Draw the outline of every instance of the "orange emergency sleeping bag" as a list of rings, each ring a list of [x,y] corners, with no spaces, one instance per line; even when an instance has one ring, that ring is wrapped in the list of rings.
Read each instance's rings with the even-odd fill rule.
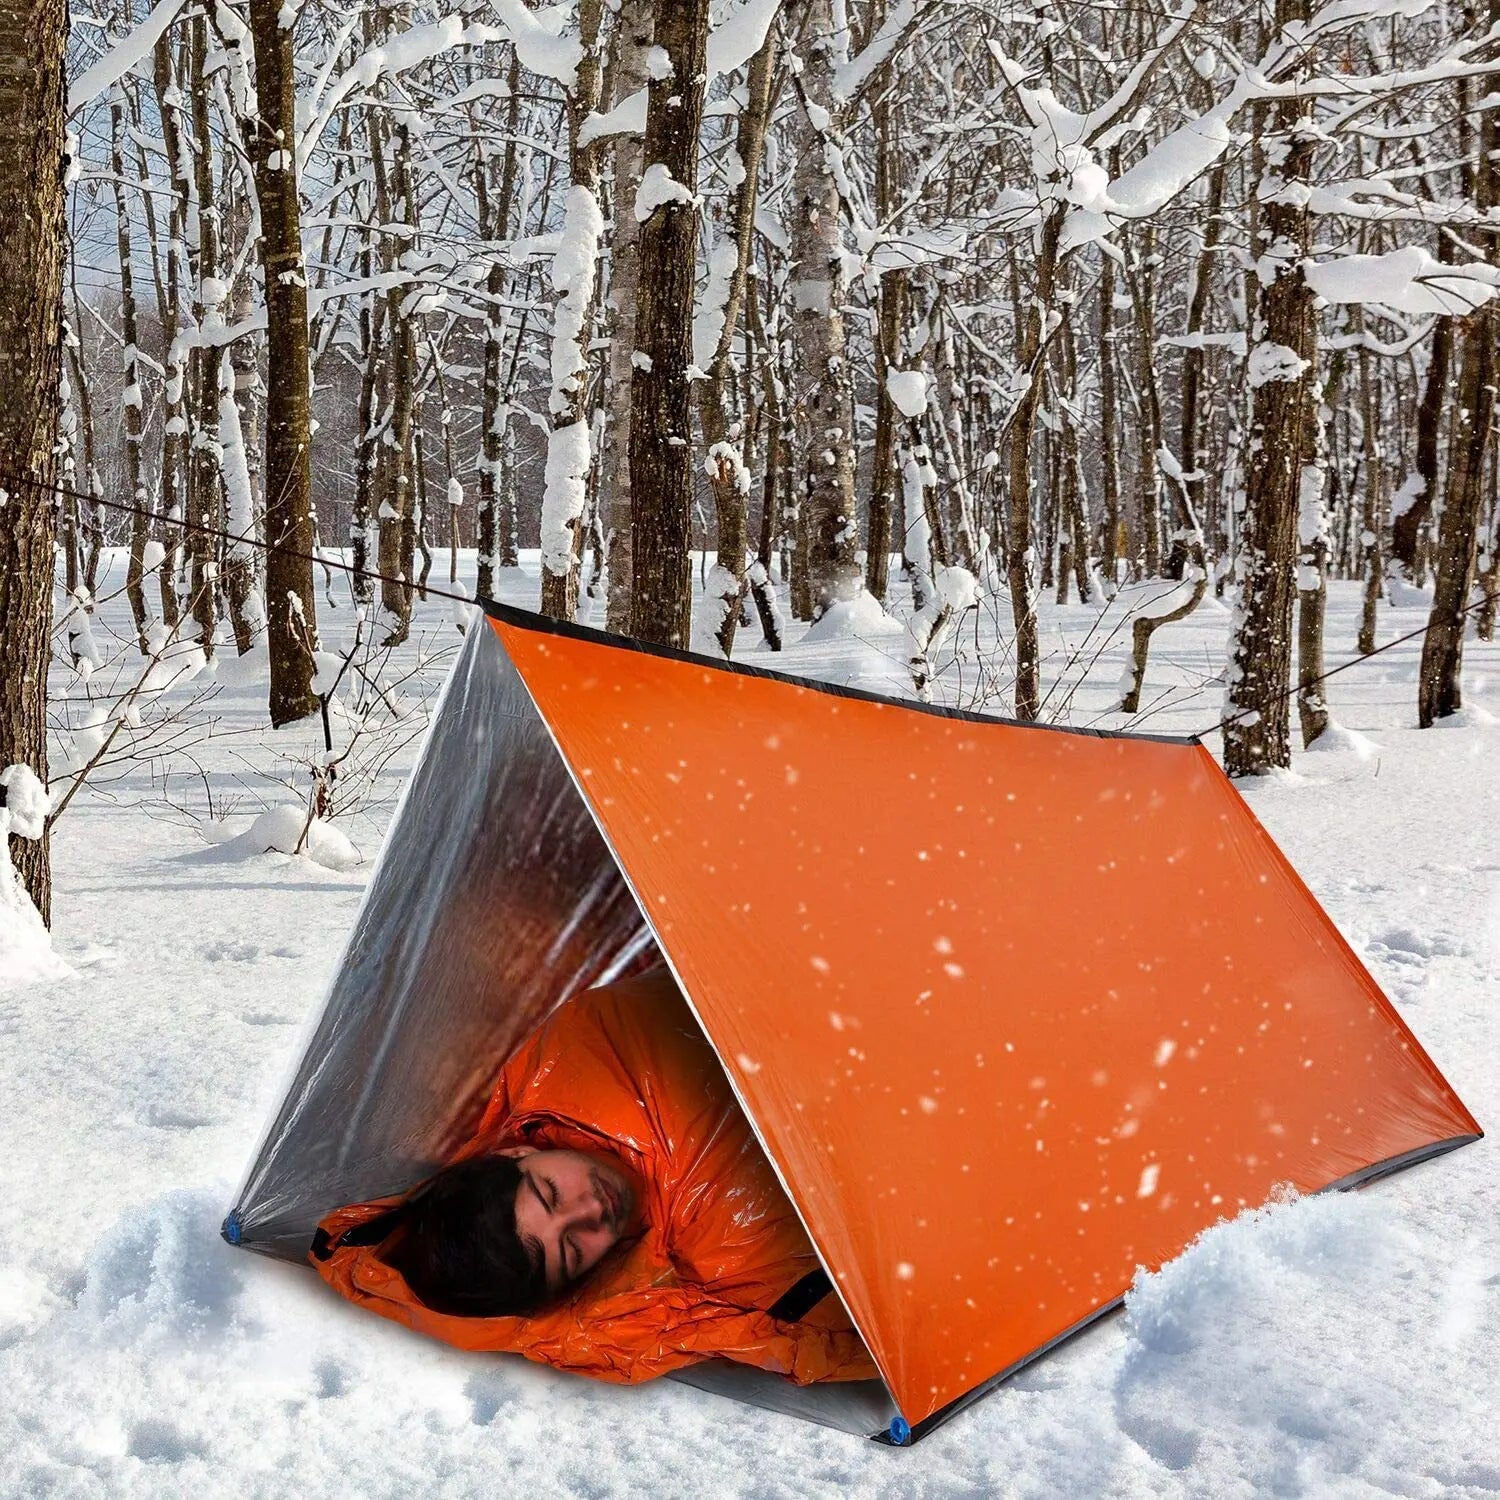
[[[584,993],[564,1003],[506,1062],[476,1136],[458,1156],[465,1159],[510,1145],[614,1151],[645,1185],[640,1237],[619,1246],[560,1302],[526,1317],[469,1318],[437,1313],[420,1303],[397,1271],[380,1260],[379,1246],[340,1245],[340,1236],[402,1202],[400,1196],[341,1208],[322,1220],[321,1256],[310,1257],[324,1280],[350,1300],[461,1349],[516,1352],[539,1362],[616,1382],[636,1383],[705,1359],[723,1357],[789,1376],[795,1382],[876,1378],[877,1372],[837,1297],[827,1296],[795,1323],[771,1316],[770,1308],[819,1267],[812,1246],[730,1090],[722,1069],[666,968]]]

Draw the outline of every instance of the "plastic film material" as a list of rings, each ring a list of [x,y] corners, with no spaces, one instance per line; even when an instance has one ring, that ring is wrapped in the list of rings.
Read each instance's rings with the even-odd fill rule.
[[[675,1372],[671,1378],[699,1389],[855,1435],[873,1436],[886,1431],[897,1410],[883,1384],[874,1380],[799,1386],[766,1371],[724,1360],[712,1360]]]
[[[640,968],[654,953],[646,925],[493,631],[478,622],[471,628],[382,851],[331,990],[240,1194],[236,1208],[241,1244],[301,1263],[319,1218],[336,1206],[402,1190],[440,1165],[474,1131],[501,1064],[520,1041],[568,995]]]
[[[913,1429],[1119,1299],[1139,1265],[1160,1266],[1212,1222],[1267,1199],[1282,1182],[1312,1192],[1438,1144],[1474,1138],[1479,1127],[1206,750],[1197,744],[1064,732],[936,713],[717,664],[495,609],[493,623],[553,735],[901,1411]]]

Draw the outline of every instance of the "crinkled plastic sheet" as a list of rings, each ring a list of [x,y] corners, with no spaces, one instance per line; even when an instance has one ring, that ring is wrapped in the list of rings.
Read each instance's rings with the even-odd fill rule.
[[[475,1129],[500,1066],[524,1037],[570,994],[644,968],[658,957],[649,930],[494,630],[475,620],[389,832],[334,983],[231,1214],[240,1245],[301,1263],[319,1219],[336,1206],[403,1190],[440,1166]],[[881,1431],[896,1410],[879,1381],[798,1387],[765,1372],[716,1361],[680,1373],[679,1378],[700,1388],[855,1433]]]
[[[392,825],[327,1001],[240,1194],[236,1210],[241,1244],[301,1262],[319,1219],[335,1206],[405,1189],[447,1159],[475,1128],[500,1065],[535,1026],[568,995],[634,970],[655,951],[648,930],[492,629],[478,621],[471,629]]]

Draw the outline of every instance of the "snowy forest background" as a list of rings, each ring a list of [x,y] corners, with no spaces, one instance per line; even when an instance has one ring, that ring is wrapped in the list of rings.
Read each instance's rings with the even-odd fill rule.
[[[523,546],[540,548],[539,608],[570,616],[582,587],[608,628],[681,645],[690,640],[690,551],[714,554],[701,611],[727,652],[743,619],[776,650],[787,624],[887,608],[909,620],[912,687],[923,693],[942,642],[976,608],[995,617],[1005,707],[1024,719],[1041,713],[1037,597],[1106,601],[1124,586],[1167,580],[1131,608],[1136,664],[1121,699],[1138,707],[1151,631],[1215,594],[1240,603],[1228,652],[1226,762],[1235,773],[1288,764],[1287,688],[1298,681],[1302,742],[1322,732],[1323,603],[1329,578],[1364,584],[1355,650],[1372,651],[1382,604],[1430,587],[1433,615],[1419,698],[1422,723],[1460,706],[1461,612],[1474,586],[1495,594],[1495,135],[1495,9],[1389,0],[1214,7],[836,3],[520,4],[136,8],[73,16],[68,331],[59,475],[67,588],[87,612],[103,544],[129,545],[127,595],[143,651],[156,621],[206,649],[245,650],[269,624],[276,723],[313,708],[317,617],[312,561],[272,554],[269,616],[264,543],[343,549],[381,639],[401,640],[421,586],[493,596]],[[1475,622],[1492,635],[1493,596]]]
[[[314,0],[0,1],[0,449],[0,825],[19,881],[0,881],[0,1494],[182,1494],[229,1476],[249,1493],[479,1493],[499,1472],[537,1493],[1495,1494],[1492,1415],[1500,1406],[1500,1180],[1487,1141],[1355,1197],[1288,1203],[1224,1224],[1129,1294],[1125,1315],[1055,1353],[891,1467],[862,1444],[667,1385],[616,1393],[509,1363],[481,1368],[361,1319],[281,1267],[244,1266],[216,1242],[218,1222],[331,971],[476,596],[783,670],[1020,718],[1204,736],[1481,1123],[1500,1107],[1500,856],[1496,852],[1497,357],[1500,353],[1500,2],[1301,0],[1063,4],[1023,0],[474,0],[328,6]]]

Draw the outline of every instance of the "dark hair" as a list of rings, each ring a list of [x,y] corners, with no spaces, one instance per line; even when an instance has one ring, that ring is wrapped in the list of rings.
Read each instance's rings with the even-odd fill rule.
[[[523,1177],[515,1159],[503,1155],[474,1158],[445,1169],[419,1188],[401,1209],[399,1223],[403,1232],[385,1260],[399,1271],[416,1297],[432,1311],[455,1316],[492,1317],[524,1314],[535,1310],[546,1295],[545,1275],[515,1231],[515,1200]]]

